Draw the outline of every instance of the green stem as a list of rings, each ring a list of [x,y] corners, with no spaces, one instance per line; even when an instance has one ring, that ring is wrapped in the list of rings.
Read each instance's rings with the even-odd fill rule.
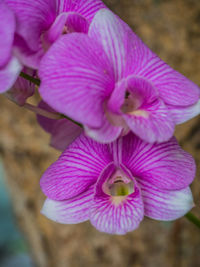
[[[62,114],[60,114],[62,119],[63,118],[64,118],[72,122],[82,128],[83,128],[83,125],[66,116]]]
[[[22,73],[21,71],[20,76],[29,81],[33,83],[38,86],[40,85],[40,80],[29,75],[23,72]]]
[[[200,221],[195,215],[190,212],[188,212],[185,216],[188,220],[194,224],[199,228],[200,228]]]

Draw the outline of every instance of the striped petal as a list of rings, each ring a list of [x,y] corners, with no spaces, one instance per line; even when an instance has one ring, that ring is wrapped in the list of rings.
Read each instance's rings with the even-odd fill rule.
[[[191,105],[198,101],[200,95],[200,91],[198,86],[181,74],[174,70],[159,58],[152,53],[152,58],[148,59],[145,64],[143,68],[138,69],[136,74],[145,78],[152,82],[159,91],[161,97],[166,103],[171,105],[186,106]]]
[[[58,160],[50,166],[42,176],[40,185],[45,195],[49,198],[56,200],[63,200],[74,197],[83,192],[90,186],[96,182],[101,172],[105,167],[112,159],[111,155],[107,146],[99,144],[88,138],[82,135],[74,141],[62,154]]]
[[[122,196],[110,196],[103,192],[103,184],[108,177],[112,174],[114,169],[112,163],[104,171],[99,178],[99,180],[96,186],[96,193],[94,197],[94,200],[91,206],[90,215],[90,220],[93,226],[95,226],[99,231],[108,233],[113,234],[117,234],[121,235],[134,230],[138,227],[143,218],[143,202],[138,188],[135,184],[135,189],[134,193],[130,194],[131,195],[120,197]]]
[[[193,105],[185,107],[181,107],[168,105],[168,109],[170,110],[171,115],[176,123],[177,124],[183,123],[191,119],[200,114],[200,100]]]
[[[137,137],[130,134],[123,138],[123,150],[122,157],[124,165],[133,173],[134,177],[138,177],[138,179],[144,180],[149,182],[161,189],[170,190],[178,190],[182,189],[186,187],[193,181],[195,174],[196,169],[194,160],[191,155],[181,149],[174,137],[167,142],[156,144],[149,144],[144,142]]]
[[[95,40],[90,39],[87,35],[79,33],[73,33],[64,36],[54,43],[42,60],[40,67],[39,75],[42,81],[39,90],[44,101],[56,110],[79,122],[88,126],[96,128],[102,126],[103,112],[103,102],[112,89],[113,84],[112,77],[112,70],[110,65],[104,52]]]
[[[186,213],[194,207],[193,199],[191,191],[189,187],[179,190],[172,191],[170,190],[163,190],[156,187],[149,182],[138,179],[138,184],[140,187],[143,200],[144,204],[144,215],[157,220],[163,220],[165,221],[174,220],[185,215]]]
[[[52,24],[56,17],[56,4],[55,0],[39,0],[35,1],[31,0],[30,1],[22,0],[5,0],[9,6],[14,12],[16,16],[17,20],[17,33],[24,39],[31,50],[36,51],[39,49],[40,39],[41,33],[47,30]]]
[[[163,142],[168,140],[172,137],[174,130],[174,123],[167,108],[161,99],[159,99],[158,94],[155,87],[150,83],[146,80],[142,78],[133,76],[129,76],[127,79],[127,88],[136,102],[137,97],[140,104],[132,104],[137,106],[131,111],[123,114],[123,117],[130,128],[135,134],[145,141],[150,143],[159,142]]]
[[[100,0],[81,0],[77,1],[71,0],[56,0],[57,4],[57,8],[59,13],[64,12],[72,11],[80,14],[90,21],[91,21],[98,10],[106,7],[102,1]]]
[[[73,12],[67,12],[59,14],[49,30],[45,33],[43,35],[43,42],[47,49],[48,49],[51,44],[53,44],[62,34],[65,30],[65,34],[75,32],[79,32],[88,33],[89,23],[84,17],[77,13]]]
[[[75,224],[83,222],[88,220],[89,219],[90,209],[92,203],[94,191],[94,185],[87,190],[81,194],[73,198],[66,200],[58,201],[52,200],[48,198],[46,200],[41,211],[41,213],[47,217],[48,218],[56,222],[64,224]]]
[[[102,127],[98,128],[90,128],[86,126],[84,128],[87,135],[92,138],[98,142],[103,143],[108,143],[112,142],[117,139],[120,135],[122,131],[122,127],[114,126],[110,123],[106,117],[106,115],[104,114]]]
[[[110,11],[106,9],[101,9],[103,10],[98,11],[93,20],[90,26],[88,34],[90,37],[94,39],[102,45],[110,61],[110,64],[114,66],[115,77],[115,81],[120,80],[125,74],[126,70],[131,63],[132,55],[131,51],[132,49],[132,33],[129,27],[124,23],[122,23],[120,19]]]

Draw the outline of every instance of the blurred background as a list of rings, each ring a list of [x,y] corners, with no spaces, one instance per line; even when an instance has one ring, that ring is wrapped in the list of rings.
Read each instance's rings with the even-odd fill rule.
[[[56,224],[39,213],[45,198],[39,187],[39,180],[44,170],[58,157],[59,152],[48,146],[48,135],[37,125],[35,115],[16,106],[1,95],[0,100],[1,111],[0,120],[0,267],[27,267],[31,266],[48,267],[133,267],[145,266],[150,267],[196,267],[200,266],[200,230],[183,218],[171,223],[165,223],[151,220],[146,218],[141,224],[139,229],[124,236],[113,236],[100,233],[93,228],[89,222],[77,225],[64,225]],[[195,82],[200,85],[200,0],[104,0],[106,4],[124,20],[125,20],[150,48],[169,64]],[[192,185],[196,206],[192,211],[200,218],[200,116],[190,121],[177,127],[176,135],[182,147],[193,155],[198,165],[196,179]]]

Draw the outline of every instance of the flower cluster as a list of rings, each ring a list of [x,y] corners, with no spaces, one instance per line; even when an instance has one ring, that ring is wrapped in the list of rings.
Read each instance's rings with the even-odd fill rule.
[[[173,135],[175,126],[192,118],[200,113],[200,90],[198,86],[166,64],[135,35],[127,24],[114,14],[99,0],[0,0],[0,92],[19,105],[30,109],[36,112],[38,121],[42,128],[51,135],[51,145],[63,152],[58,160],[47,169],[41,180],[41,187],[47,198],[41,212],[51,219],[61,223],[77,223],[89,220],[100,231],[115,234],[124,234],[137,228],[144,216],[160,220],[173,220],[185,215],[193,206],[193,199],[189,186],[195,177],[195,164],[193,158],[181,149]],[[37,88],[42,99],[36,108],[26,102],[28,97],[33,96]]]

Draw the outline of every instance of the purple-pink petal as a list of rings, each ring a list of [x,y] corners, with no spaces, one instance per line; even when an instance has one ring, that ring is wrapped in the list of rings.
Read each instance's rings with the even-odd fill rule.
[[[93,200],[94,190],[94,186],[92,186],[84,192],[73,198],[65,200],[59,201],[57,201],[47,198],[45,202],[41,211],[41,213],[45,215],[48,218],[56,222],[62,223],[65,224],[74,224],[83,222],[88,220],[90,215],[90,208]]]
[[[196,169],[194,160],[190,154],[181,149],[177,142],[175,138],[171,138],[168,142],[157,144],[149,144],[144,142],[137,137],[130,134],[123,138],[123,150],[122,157],[124,165],[130,170],[132,171],[133,176],[139,179],[147,181],[151,183],[161,189],[172,190],[178,190],[186,187],[194,180],[195,174]]]
[[[14,14],[6,4],[2,1],[0,3],[0,49],[1,54],[0,61],[0,70],[4,65],[8,65],[7,64],[10,59],[12,54],[12,50],[14,35],[16,24]]]
[[[52,133],[54,129],[57,122],[57,120],[48,118],[40,115],[37,115],[37,120],[40,125],[46,132],[51,133]],[[41,100],[38,105],[38,107],[42,109],[53,113],[56,112],[53,108],[50,107],[47,103],[42,100]]]
[[[46,49],[47,49],[62,35],[63,31],[65,34],[73,32],[81,32],[86,33],[88,32],[89,22],[81,15],[77,13],[73,12],[67,12],[59,14],[49,30],[45,33],[43,35],[43,41],[44,47],[46,43]]]
[[[77,1],[67,0],[56,0],[57,4],[57,9],[58,13],[64,12],[68,12],[72,11],[80,14],[85,17],[85,18],[91,22],[91,21],[96,13],[99,9],[106,8],[105,4],[100,0],[81,0]]]
[[[115,14],[110,11],[106,9],[101,9],[103,10],[98,11],[93,20],[90,26],[88,34],[90,37],[94,39],[101,44],[103,48],[109,59],[110,63],[114,68],[115,77],[115,81],[120,80],[126,73],[127,69],[131,63],[132,57],[132,41],[131,43],[132,34],[131,30],[126,24],[121,22],[121,21]]]
[[[28,45],[33,51],[37,51],[39,49],[40,39],[41,33],[47,30],[51,25],[55,19],[56,15],[56,0],[39,0],[35,1],[17,0],[6,0],[6,2],[9,6],[14,12],[16,16],[17,20],[17,33],[25,40]]]
[[[17,58],[13,56],[12,56],[10,60],[8,61],[7,65],[6,65],[2,68],[0,68],[0,93],[3,93],[10,89],[13,85],[17,79],[22,69],[22,67]]]
[[[102,125],[103,115],[103,102],[109,93],[109,88],[112,88],[112,69],[103,50],[96,41],[81,33],[72,33],[72,34],[61,37],[57,42],[53,44],[42,60],[39,73],[41,80],[41,85],[39,89],[41,95],[45,102],[59,112],[64,114],[77,121],[91,127],[99,127]]]
[[[42,176],[40,184],[43,191],[46,196],[52,199],[57,200],[62,200],[74,197],[83,192],[90,186],[96,182],[101,172],[112,160],[108,147],[97,143],[81,134],[65,151],[64,151],[58,160],[50,166]]]
[[[59,150],[64,151],[83,131],[81,127],[71,121],[67,119],[62,119],[58,120],[52,119],[39,115],[37,115],[37,118],[38,122],[43,129],[47,132],[51,134],[51,138],[50,145],[55,148]],[[51,112],[57,112],[49,106],[43,101],[41,101],[38,106],[38,107]]]
[[[98,181],[96,185],[96,191],[93,202],[91,205],[90,216],[90,221],[99,231],[108,233],[113,234],[124,234],[137,228],[142,220],[144,215],[143,216],[144,211],[143,202],[141,197],[140,192],[136,184],[135,183],[134,193],[127,196],[119,197],[121,196],[114,197],[106,194],[103,190],[103,183],[111,176],[113,172],[116,168],[114,164],[111,164],[107,166],[101,174]]]
[[[167,190],[161,189],[153,185],[149,182],[142,180],[138,179],[138,184],[140,188],[144,204],[144,215],[157,220],[163,220],[165,221],[174,220],[183,216],[194,207],[193,197],[191,191],[189,187],[179,190]]]
[[[117,139],[120,135],[123,129],[119,126],[115,126],[110,123],[106,117],[105,113],[103,119],[103,126],[99,128],[91,128],[86,126],[84,127],[86,135],[92,138],[98,142],[103,143],[108,143],[112,142]]]
[[[82,132],[83,131],[81,127],[70,121],[66,119],[62,119],[64,120],[58,120],[53,130],[51,139],[50,144],[53,147],[57,149],[62,151],[66,149]]]
[[[172,137],[174,130],[174,123],[166,106],[161,99],[159,99],[157,90],[149,81],[140,77],[134,76],[129,76],[127,79],[127,90],[132,94],[133,98],[137,100],[138,97],[138,103],[136,103],[137,106],[131,111],[124,114],[123,117],[131,130],[138,136],[145,141],[150,143],[159,142],[163,142],[168,140]]]
[[[95,198],[92,204],[91,209],[90,220],[92,224],[97,230],[111,234],[116,234],[121,235],[134,230],[138,227],[143,218],[143,204],[141,196],[139,195],[139,191],[135,190],[137,191],[132,195],[127,197],[121,204],[117,205],[113,203],[109,196],[103,196],[100,198]]]
[[[198,86],[188,79],[181,74],[174,70],[159,58],[152,53],[152,57],[145,62],[145,66],[138,69],[136,74],[145,78],[152,82],[159,92],[161,97],[164,101],[166,103],[171,105],[186,106],[194,104],[199,99],[200,93]]]
[[[190,106],[184,107],[174,106],[168,105],[168,108],[170,112],[172,117],[176,124],[184,123],[185,122],[200,114],[200,101],[199,99],[196,103]]]

